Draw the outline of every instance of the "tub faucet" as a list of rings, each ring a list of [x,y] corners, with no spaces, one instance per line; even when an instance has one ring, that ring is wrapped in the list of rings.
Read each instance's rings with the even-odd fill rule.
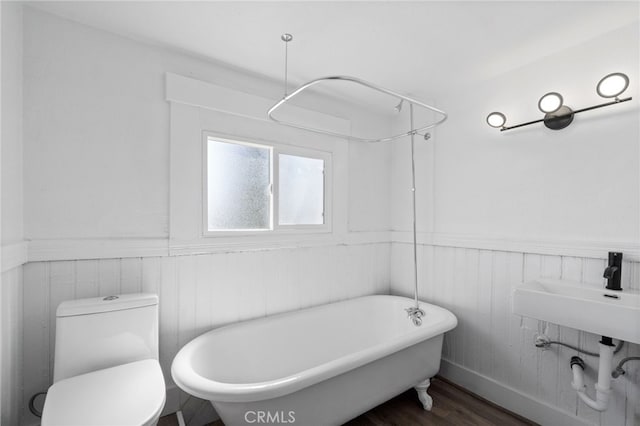
[[[412,321],[415,326],[420,326],[422,323],[422,317],[425,316],[425,312],[418,306],[416,304],[416,306],[404,309],[407,313],[408,317],[410,317]]]
[[[621,278],[622,260],[623,254],[619,252],[609,252],[608,257],[608,265],[604,271],[603,277],[607,279],[606,289],[611,290],[618,291],[622,291],[621,284]]]

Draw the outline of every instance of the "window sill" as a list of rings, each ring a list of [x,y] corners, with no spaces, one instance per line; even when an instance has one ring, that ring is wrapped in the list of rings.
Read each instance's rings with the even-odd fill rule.
[[[276,239],[282,236],[297,236],[303,238],[308,235],[327,234],[331,234],[332,230],[330,225],[309,225],[307,226],[285,226],[274,229],[256,230],[232,230],[210,231],[205,231],[202,236],[205,239],[209,239],[228,238],[232,239],[239,238],[252,238],[264,240],[267,239]]]
[[[345,242],[330,231],[320,232],[307,232],[303,233],[299,232],[284,232],[264,234],[247,233],[243,235],[221,235],[213,237],[206,236],[200,239],[189,241],[182,241],[172,240],[169,245],[169,256],[245,251],[266,250],[289,248],[299,248],[310,247],[331,246]]]

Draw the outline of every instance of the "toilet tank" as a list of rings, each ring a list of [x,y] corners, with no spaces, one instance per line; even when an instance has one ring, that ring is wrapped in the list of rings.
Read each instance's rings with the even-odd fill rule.
[[[83,299],[62,302],[58,307],[56,313],[56,324],[54,370],[54,383],[60,380],[101,369],[145,359],[158,359],[158,296],[154,294],[125,294],[121,295]]]

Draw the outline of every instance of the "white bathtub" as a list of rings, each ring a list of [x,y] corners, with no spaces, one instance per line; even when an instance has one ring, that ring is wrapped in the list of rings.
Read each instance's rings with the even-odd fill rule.
[[[415,385],[426,410],[431,408],[431,400],[426,394],[429,379],[439,372],[443,334],[457,325],[456,317],[445,309],[422,302],[420,306],[426,313],[421,326],[414,326],[404,309],[413,305],[413,300],[404,297],[379,295],[363,297],[239,323],[212,330],[191,341],[180,350],[172,363],[172,376],[177,385],[190,394],[210,401],[227,426],[247,424],[298,424],[303,426],[341,424]]]

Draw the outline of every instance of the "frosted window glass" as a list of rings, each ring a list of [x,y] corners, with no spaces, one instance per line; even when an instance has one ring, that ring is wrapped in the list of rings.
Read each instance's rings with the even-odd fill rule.
[[[279,154],[279,225],[315,225],[324,223],[324,160],[318,159],[282,154]]]
[[[208,188],[208,230],[249,230],[270,229],[271,195],[270,148],[224,142],[208,139],[208,172],[207,176]]]

